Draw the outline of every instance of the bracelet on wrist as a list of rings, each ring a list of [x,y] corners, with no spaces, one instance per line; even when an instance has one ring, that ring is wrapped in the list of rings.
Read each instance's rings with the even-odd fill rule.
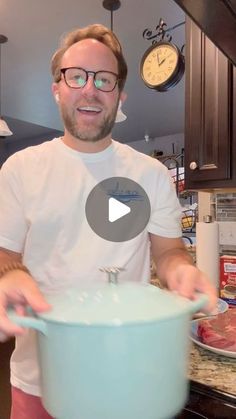
[[[30,274],[30,272],[26,266],[20,262],[14,262],[14,261],[6,264],[1,267],[0,268],[0,278],[7,273],[14,270],[20,270],[25,272],[29,274]]]

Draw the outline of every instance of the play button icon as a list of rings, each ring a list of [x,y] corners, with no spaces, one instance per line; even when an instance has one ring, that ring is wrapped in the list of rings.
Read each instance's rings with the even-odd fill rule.
[[[150,215],[150,204],[148,196],[144,189],[137,183],[130,179],[123,177],[111,177],[100,182],[92,189],[88,196],[85,207],[86,217],[89,225],[96,234],[106,240],[116,242],[121,242],[131,240],[143,231],[149,221]]]
[[[113,198],[109,198],[109,218],[108,218],[110,222],[113,222],[123,217],[131,211],[130,207]]]

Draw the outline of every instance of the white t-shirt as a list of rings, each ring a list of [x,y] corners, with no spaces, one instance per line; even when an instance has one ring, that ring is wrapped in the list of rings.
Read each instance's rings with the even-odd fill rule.
[[[41,290],[46,293],[63,290],[84,281],[103,280],[104,274],[98,269],[103,266],[120,266],[124,268],[119,277],[119,281],[150,281],[150,259],[149,232],[163,237],[181,237],[180,221],[181,211],[174,187],[167,168],[158,161],[133,149],[127,145],[121,144],[115,141],[104,151],[97,153],[80,153],[66,146],[60,138],[55,139],[23,150],[11,156],[5,163],[0,172],[0,246],[22,254],[24,264],[28,267]],[[140,184],[149,196],[151,207],[151,216],[146,229],[133,239],[125,242],[110,242],[96,235],[87,222],[85,211],[86,200],[93,187],[101,181],[113,176],[126,177]],[[16,347],[11,360],[11,384],[30,394],[40,395],[39,375],[35,337],[35,331],[29,330],[26,335],[17,338]]]

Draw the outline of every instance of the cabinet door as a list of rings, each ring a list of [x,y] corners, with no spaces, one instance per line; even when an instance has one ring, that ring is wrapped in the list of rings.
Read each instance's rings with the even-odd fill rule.
[[[189,18],[186,21],[186,115],[185,148],[186,188],[191,189],[201,189],[221,187],[231,187],[236,186],[231,158],[232,154],[233,131],[232,127],[233,121],[233,66],[225,56]]]

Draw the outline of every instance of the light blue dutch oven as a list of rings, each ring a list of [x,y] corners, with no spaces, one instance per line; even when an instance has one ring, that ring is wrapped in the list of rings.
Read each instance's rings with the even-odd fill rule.
[[[44,406],[51,416],[58,419],[164,419],[173,417],[183,408],[188,397],[188,388],[187,371],[188,365],[190,320],[193,314],[206,304],[207,296],[201,296],[195,301],[191,301],[177,295],[148,284],[131,283],[105,283],[67,290],[63,295],[46,295],[46,299],[52,306],[52,311],[33,317],[20,317],[11,313],[10,318],[18,324],[37,330],[42,384],[42,398]]]

